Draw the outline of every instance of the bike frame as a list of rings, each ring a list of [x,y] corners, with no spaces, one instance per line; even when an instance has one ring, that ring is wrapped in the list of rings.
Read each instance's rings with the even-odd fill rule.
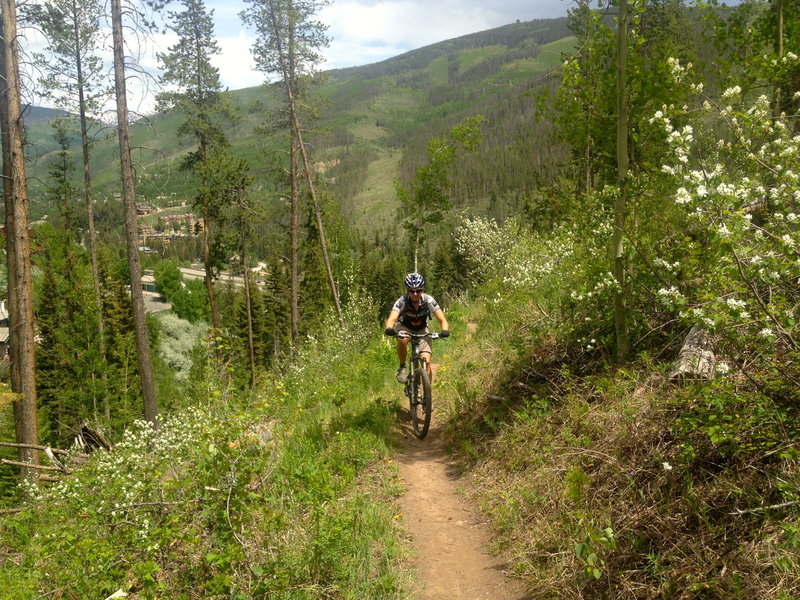
[[[409,411],[415,436],[421,440],[426,436],[431,419],[432,405],[431,383],[427,367],[427,361],[421,356],[420,347],[420,341],[426,337],[432,340],[439,339],[438,333],[426,333],[420,334],[404,331],[400,331],[397,336],[410,338],[410,343],[412,347],[407,359],[408,365],[408,372],[404,392],[409,401]],[[423,375],[418,375],[420,368],[424,371]]]
[[[397,334],[398,338],[406,337],[410,338],[411,351],[408,356],[407,360],[408,366],[408,378],[406,384],[406,391],[414,375],[421,363],[427,371],[427,364],[426,360],[422,358],[419,348],[420,342],[423,338],[428,337],[432,340],[439,339],[439,334],[435,332],[420,334],[403,331]]]

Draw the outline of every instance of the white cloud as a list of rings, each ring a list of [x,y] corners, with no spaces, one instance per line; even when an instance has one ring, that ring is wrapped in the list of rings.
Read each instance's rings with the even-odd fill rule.
[[[255,70],[255,64],[250,49],[253,41],[252,37],[247,35],[245,31],[241,30],[235,36],[217,38],[222,53],[212,59],[212,64],[219,69],[221,79],[223,86],[233,90],[260,85],[264,80],[264,76]]]
[[[328,33],[333,40],[326,53],[325,69],[362,65],[382,60],[426,45],[522,20],[562,16],[566,15],[567,5],[564,0],[546,0],[538,2],[503,1],[497,0],[489,5],[484,0],[439,0],[435,1],[407,0],[340,0],[322,10],[318,18],[330,27]]]

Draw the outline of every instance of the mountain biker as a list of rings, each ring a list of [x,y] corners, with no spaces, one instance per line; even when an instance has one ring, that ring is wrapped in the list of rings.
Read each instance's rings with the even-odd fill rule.
[[[397,335],[403,332],[428,333],[427,322],[432,314],[437,319],[441,328],[439,337],[449,337],[449,324],[441,308],[435,299],[424,292],[425,278],[417,272],[412,272],[405,277],[404,282],[408,292],[399,298],[394,304],[386,321],[384,333],[389,336],[397,336],[397,354],[400,365],[397,372],[396,378],[398,382],[405,383],[407,378],[406,371],[406,360],[410,338]],[[428,374],[432,378],[431,363],[432,354],[430,336],[420,339],[420,354],[425,361]]]

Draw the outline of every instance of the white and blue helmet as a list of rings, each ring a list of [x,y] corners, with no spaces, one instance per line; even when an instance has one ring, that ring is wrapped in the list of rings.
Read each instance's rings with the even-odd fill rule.
[[[425,284],[425,278],[420,274],[416,272],[412,272],[407,275],[404,280],[406,287],[410,289],[414,289],[423,288]]]

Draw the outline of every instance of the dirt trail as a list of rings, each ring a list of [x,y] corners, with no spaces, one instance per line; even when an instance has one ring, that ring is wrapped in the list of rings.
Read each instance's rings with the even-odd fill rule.
[[[457,492],[459,481],[448,461],[437,434],[434,411],[434,420],[427,438],[421,441],[416,439],[408,425],[404,425],[397,459],[400,475],[406,485],[406,492],[399,501],[409,535],[417,552],[416,560],[419,577],[417,600],[523,600],[527,597],[520,583],[505,576],[503,570],[507,567],[502,560],[490,555],[491,532],[484,516],[462,495]]]

